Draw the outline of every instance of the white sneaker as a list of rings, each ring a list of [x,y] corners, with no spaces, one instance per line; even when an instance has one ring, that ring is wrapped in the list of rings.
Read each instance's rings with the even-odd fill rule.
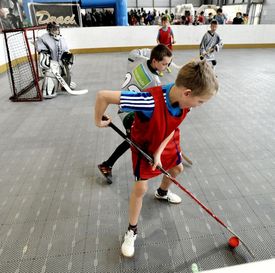
[[[166,200],[171,203],[176,204],[177,204],[181,203],[182,199],[177,195],[173,193],[169,190],[168,189],[167,195],[163,196],[160,196],[158,193],[158,191],[155,192],[155,197],[158,199],[162,200]]]
[[[136,239],[137,235],[138,234],[133,234],[135,233],[131,230],[128,230],[125,235],[124,237],[124,241],[121,247],[121,250],[122,254],[126,257],[133,257],[135,251],[134,247],[134,243]]]

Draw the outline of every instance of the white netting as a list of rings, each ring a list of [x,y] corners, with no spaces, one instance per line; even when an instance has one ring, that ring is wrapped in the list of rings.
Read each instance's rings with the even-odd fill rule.
[[[12,93],[13,94],[11,98],[14,101],[24,101],[28,100],[32,101],[37,100],[42,100],[42,96],[39,85],[40,74],[40,70],[38,65],[37,54],[35,48],[35,41],[38,34],[40,30],[32,28],[27,28],[10,31],[5,31],[5,37],[7,52],[8,67],[8,71]]]

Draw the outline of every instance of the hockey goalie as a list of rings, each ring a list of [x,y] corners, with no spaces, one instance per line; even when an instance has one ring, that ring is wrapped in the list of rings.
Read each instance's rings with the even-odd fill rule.
[[[36,44],[37,50],[39,54],[39,62],[44,74],[44,79],[42,87],[43,95],[44,98],[49,99],[56,97],[58,89],[61,83],[62,89],[72,94],[70,91],[76,87],[75,83],[71,81],[71,68],[73,64],[73,54],[69,50],[68,46],[65,39],[61,36],[60,31],[60,26],[54,22],[47,24],[47,32],[38,38]]]

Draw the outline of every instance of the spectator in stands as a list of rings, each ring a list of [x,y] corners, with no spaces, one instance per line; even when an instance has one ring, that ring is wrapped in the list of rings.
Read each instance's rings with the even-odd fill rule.
[[[86,12],[86,15],[85,13],[83,24],[84,22],[84,26],[91,27],[93,25],[92,22],[92,17],[91,12]]]
[[[155,18],[153,24],[156,25],[160,25],[161,23],[161,15],[159,11],[157,15],[157,13],[155,13]]]
[[[187,25],[192,24],[192,20],[193,22],[192,17],[190,11],[186,10],[185,12],[185,16],[186,20],[185,21],[185,25]]]
[[[115,21],[114,14],[112,11],[108,10],[97,11],[96,9],[92,9],[92,11],[91,12],[87,11],[84,16],[83,25],[84,27],[97,26],[113,26],[115,25]]]
[[[135,9],[134,14],[135,18],[136,17],[138,25],[139,24],[140,24],[142,17],[144,21],[145,19],[142,15],[139,9],[136,11]]]
[[[171,20],[170,23],[172,23],[174,21],[175,17],[176,16],[172,13],[169,15],[171,16]]]
[[[214,17],[214,18],[218,23],[219,24],[225,24],[227,20],[226,16],[224,15],[222,10],[220,7],[218,10],[217,8],[217,13]]]
[[[198,19],[199,23],[201,24],[205,24],[205,22],[206,20],[204,15],[204,11],[201,11],[199,16]]]
[[[208,17],[206,21],[206,24],[211,24],[212,20],[214,19],[213,14],[214,13],[210,13],[209,12]]]
[[[146,24],[145,25],[145,21],[144,17],[141,17],[140,20],[140,24],[141,26],[145,26]]]
[[[13,28],[19,28],[23,27],[23,25],[20,19],[19,14],[17,17],[15,14],[16,11],[12,8],[9,8],[9,12],[7,16],[7,19],[10,21]]]
[[[152,25],[152,23],[154,19],[153,13],[152,15],[150,11],[149,11],[147,15],[147,19],[146,17],[147,21],[148,26],[149,25]]]
[[[7,16],[9,12],[8,8],[0,8],[0,31],[4,30],[5,29],[10,29],[14,28],[14,27],[11,22],[8,18]]]
[[[244,13],[243,16],[243,24],[248,24],[248,19],[249,21],[248,14]]]
[[[179,24],[185,25],[186,23],[186,16],[182,15],[184,16],[181,16],[181,23]]]
[[[199,25],[201,24],[199,20],[199,18],[196,14],[193,22],[192,25],[196,25],[194,26]]]
[[[237,12],[236,15],[236,16],[233,20],[232,24],[243,24],[244,20],[243,22],[242,13],[241,12]]]
[[[149,24],[153,24],[155,16],[155,13],[148,12],[148,15],[142,7],[140,11],[140,9],[136,10],[131,9],[128,13],[128,19],[129,25],[143,25],[143,24],[147,25]]]
[[[165,16],[168,18],[169,22],[170,24],[171,22],[171,16],[169,14],[167,8],[165,11]]]
[[[134,25],[133,26],[138,24],[137,18],[136,18],[134,14],[132,14],[130,20],[130,25]]]

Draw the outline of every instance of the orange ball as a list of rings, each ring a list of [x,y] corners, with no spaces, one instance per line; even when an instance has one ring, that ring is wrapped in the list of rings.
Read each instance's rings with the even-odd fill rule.
[[[228,242],[228,243],[231,248],[235,248],[239,245],[239,241],[238,237],[234,236],[230,238]]]

